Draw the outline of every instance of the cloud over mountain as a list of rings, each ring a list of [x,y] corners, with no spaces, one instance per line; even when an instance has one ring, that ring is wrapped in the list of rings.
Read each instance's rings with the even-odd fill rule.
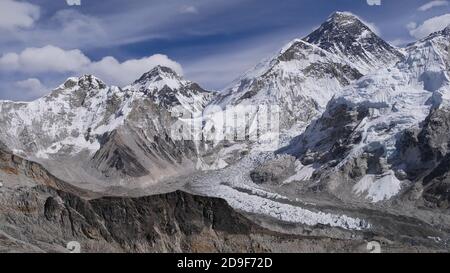
[[[7,53],[0,57],[0,70],[7,72],[17,72],[27,74],[58,73],[64,73],[68,72],[82,74],[95,74],[112,84],[123,85],[129,83],[144,73],[157,65],[161,65],[169,67],[176,71],[177,73],[182,74],[182,68],[180,64],[170,59],[166,55],[156,54],[138,59],[132,59],[121,62],[115,58],[110,56],[105,57],[98,61],[93,61],[78,49],[66,50],[52,45],[48,45],[40,48],[28,48],[19,53]]]
[[[421,25],[417,26],[417,24],[413,23],[408,24],[408,27],[412,36],[418,39],[421,39],[434,32],[439,31],[443,29],[447,26],[450,25],[450,13],[448,13],[443,15],[430,18],[423,22]]]

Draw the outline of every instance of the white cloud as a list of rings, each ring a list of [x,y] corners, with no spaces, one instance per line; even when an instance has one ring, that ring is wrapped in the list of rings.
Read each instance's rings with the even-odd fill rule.
[[[426,11],[436,7],[442,6],[446,6],[450,3],[448,1],[444,0],[434,0],[436,1],[432,1],[423,5],[418,8],[419,11]]]
[[[39,19],[40,15],[40,7],[26,2],[21,2],[13,0],[0,0],[0,29],[14,30],[16,28],[28,28],[34,25],[35,21]]]
[[[66,3],[70,6],[75,6],[73,5],[80,6],[81,4],[81,0],[66,0]]]
[[[43,85],[39,79],[34,78],[30,78],[25,80],[16,82],[15,85],[19,90],[18,91],[25,93],[27,97],[38,97],[48,92],[47,88]]]
[[[406,27],[408,30],[412,30],[416,28],[417,28],[417,23],[415,22],[411,22],[407,24]]]
[[[79,50],[69,50],[67,51],[54,46],[49,45],[41,48],[28,48],[18,54],[16,53],[10,53],[3,55],[0,59],[0,70],[10,70],[34,73],[49,72],[61,72],[78,71],[80,68],[90,64],[90,60]]]
[[[380,6],[381,4],[381,0],[368,0],[366,1],[368,5],[372,6],[377,5],[375,6]]]
[[[99,61],[92,61],[78,49],[72,50],[66,50],[53,46],[49,45],[41,48],[28,48],[19,53],[9,53],[0,57],[0,70],[7,71],[13,71],[27,74],[64,73],[93,74],[103,79],[110,84],[120,85],[122,86],[130,83],[157,65],[162,65],[174,69],[177,73],[182,74],[183,72],[181,65],[170,59],[165,55],[157,54],[147,57],[139,59],[133,59],[121,62],[110,56],[106,57]]]
[[[197,14],[199,13],[197,8],[194,6],[184,6],[180,8],[180,13],[187,14]]]
[[[101,18],[98,16],[83,14],[79,9],[67,8],[53,12],[48,12],[37,22],[31,28],[15,28],[14,31],[4,31],[0,28],[1,41],[0,46],[0,55],[6,52],[15,51],[14,47],[22,49],[28,47],[41,47],[50,44],[63,48],[83,48],[104,47],[108,44],[122,41],[122,38],[118,36],[114,25],[110,23],[103,23]],[[123,30],[125,34],[131,32],[127,30]]]
[[[439,31],[450,25],[450,13],[434,17],[424,21],[421,25],[413,27],[415,26],[412,24],[408,24],[410,32],[411,35],[416,38],[419,39],[423,38],[434,32]]]
[[[48,31],[44,29],[33,36],[38,36],[37,39],[44,40],[56,41],[59,45],[78,47],[78,45],[97,43],[99,40],[108,39],[108,31],[106,31],[105,26],[101,24],[99,19],[89,15],[84,14],[74,9],[66,9],[56,12],[50,19],[50,21],[53,26],[59,26],[55,29],[51,29]]]
[[[156,54],[151,56],[139,59],[132,59],[121,63],[113,57],[106,57],[97,62],[93,62],[87,66],[83,68],[82,72],[96,75],[108,82],[121,86],[126,85],[131,83],[143,74],[158,65],[169,67],[178,73],[183,75],[183,71],[181,65],[170,59],[166,55]]]

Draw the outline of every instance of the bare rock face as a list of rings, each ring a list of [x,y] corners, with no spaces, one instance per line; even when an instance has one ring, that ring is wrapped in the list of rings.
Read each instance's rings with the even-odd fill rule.
[[[361,240],[346,240],[312,237],[308,238],[272,232],[260,227],[233,210],[224,200],[191,195],[180,191],[162,195],[139,198],[104,198],[87,201],[67,192],[58,191],[47,187],[38,187],[27,191],[21,190],[10,196],[1,195],[2,209],[0,235],[0,252],[18,251],[29,252],[69,252],[65,247],[68,242],[75,241],[80,243],[82,252],[236,252],[250,253],[261,252],[342,252],[361,251],[364,244]]]
[[[241,252],[365,252],[366,240],[373,237],[372,231],[349,233],[344,230],[330,229],[319,226],[312,228],[298,227],[294,225],[254,215],[244,215],[236,211],[223,199],[195,195],[180,191],[157,195],[136,198],[122,197],[104,197],[99,194],[78,189],[52,176],[39,164],[27,161],[8,152],[1,151],[0,162],[0,177],[5,184],[0,189],[0,252],[68,252],[67,244],[74,241],[80,244],[82,252]],[[418,249],[410,248],[418,239],[407,237],[434,234],[427,224],[411,224],[413,220],[402,217],[392,218],[375,212],[372,217],[388,224],[373,231],[389,234],[398,230],[408,235],[402,242],[391,242],[385,246],[386,251],[410,251],[439,251],[439,246],[427,244]]]
[[[428,201],[430,206],[448,210],[450,207],[450,171],[449,167],[450,161],[449,155],[446,156],[435,169],[431,172],[429,176],[425,177],[423,182],[424,184],[424,191],[423,196],[426,201]]]
[[[256,224],[233,209],[222,199],[194,195],[180,191],[164,194],[137,198],[117,197],[102,197],[97,193],[81,190],[62,181],[48,173],[41,165],[29,161],[0,149],[0,179],[5,183],[0,189],[0,252],[68,252],[66,245],[73,241],[80,243],[82,252],[245,252],[332,252],[345,250],[347,252],[359,251],[364,243],[361,239],[348,240],[333,238],[305,237],[270,231]]]
[[[402,166],[410,179],[423,185],[423,196],[430,206],[435,206],[445,209],[449,208],[450,197],[449,192],[450,153],[449,149],[450,145],[450,138],[448,133],[450,129],[450,112],[448,108],[433,109],[424,122],[423,127],[419,130],[406,130],[402,135],[398,143],[398,156],[394,162]]]
[[[140,162],[139,162],[137,157],[133,150],[127,146],[125,142],[117,131],[115,131],[104,137],[104,143],[101,147],[95,154],[92,159],[93,162],[96,169],[100,171],[107,177],[116,176],[140,177],[150,174]]]
[[[270,162],[270,163],[259,166],[254,170],[250,174],[252,181],[257,184],[271,183],[274,184],[280,184],[287,178],[291,176],[295,173],[295,158],[290,156],[284,156],[277,159]]]
[[[312,162],[318,162],[324,164],[344,158],[348,153],[353,145],[361,141],[361,135],[355,130],[363,119],[368,115],[368,108],[337,100],[333,100],[329,105],[327,111],[323,114],[321,118],[308,127],[305,133],[297,139],[293,141],[294,145],[280,151],[290,153],[299,158],[306,166]]]
[[[407,155],[417,152],[419,156],[407,161],[409,167],[406,172],[413,173],[419,169],[426,169],[438,165],[441,160],[443,160],[448,153],[450,142],[448,131],[450,128],[450,113],[449,109],[433,109],[425,120],[421,129],[416,131],[409,130],[405,131],[401,139],[398,144],[399,155],[406,159]],[[411,160],[418,160],[415,162]]]
[[[57,178],[48,171],[41,165],[38,163],[30,161],[18,156],[7,150],[0,149],[0,177],[4,182],[4,186],[14,189],[24,187],[32,187],[37,185],[46,186],[60,190],[69,191],[80,196],[90,197],[95,195],[94,193],[84,190],[63,181]]]
[[[64,221],[70,221],[70,230],[60,230],[60,234],[72,234],[73,238],[89,245],[109,245],[102,251],[160,252],[225,251],[228,246],[224,243],[222,238],[217,238],[215,233],[238,234],[247,238],[255,227],[249,221],[235,213],[223,200],[194,196],[181,192],[175,192],[171,194],[134,199],[122,198],[105,198],[88,201],[80,199],[73,195],[61,192],[54,193],[63,200],[65,207],[61,211],[53,197],[48,197],[44,209],[44,214],[52,215],[51,220],[55,221],[57,226],[64,227]],[[92,251],[88,248],[84,251]],[[55,212],[60,214],[55,216]]]

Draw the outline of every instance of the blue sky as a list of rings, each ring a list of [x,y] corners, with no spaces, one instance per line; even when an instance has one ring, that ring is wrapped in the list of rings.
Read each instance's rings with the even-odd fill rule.
[[[171,66],[187,78],[198,82],[205,88],[219,90],[264,58],[268,57],[292,39],[305,36],[322,23],[334,11],[349,11],[357,15],[374,27],[382,38],[400,47],[450,23],[450,3],[444,0],[381,0],[381,5],[368,5],[367,0],[129,0],[81,0],[81,5],[68,5],[67,0],[0,0],[0,99],[29,100],[41,96],[70,76],[91,73],[97,75],[109,84],[125,85],[156,64]]]

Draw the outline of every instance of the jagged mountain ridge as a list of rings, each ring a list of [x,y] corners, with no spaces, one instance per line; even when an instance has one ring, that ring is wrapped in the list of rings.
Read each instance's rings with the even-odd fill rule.
[[[326,104],[329,99],[346,85],[363,76],[348,63],[317,47],[300,40],[292,41],[292,46],[281,52],[278,57],[271,61],[266,70],[262,71],[260,75],[253,78],[244,79],[234,87],[221,93],[214,103],[224,107],[236,105],[279,105],[283,110],[283,116],[286,121],[285,128],[299,120],[307,122],[319,112]]]
[[[34,102],[28,103],[2,102],[0,106],[0,120],[10,128],[0,134],[0,138],[15,152],[29,158],[45,163],[48,168],[58,170],[58,176],[70,177],[70,181],[92,178],[90,172],[94,169],[96,181],[102,176],[111,177],[115,176],[136,178],[158,172],[161,168],[171,177],[177,171],[164,168],[165,162],[175,166],[196,153],[197,146],[192,143],[179,145],[169,139],[170,133],[167,129],[176,119],[171,120],[171,116],[178,117],[183,111],[195,117],[201,114],[205,105],[213,106],[218,105],[223,106],[245,104],[261,105],[276,104],[282,108],[281,124],[282,128],[287,128],[296,123],[302,122],[306,124],[313,118],[321,113],[331,97],[339,93],[341,89],[362,76],[361,72],[348,60],[302,40],[294,40],[261,69],[251,72],[256,78],[241,81],[238,86],[218,95],[212,100],[214,94],[201,88],[198,84],[185,80],[169,68],[157,67],[145,74],[129,86],[122,88],[110,87],[93,76],[69,79],[49,95]],[[79,165],[81,176],[73,176],[68,172],[53,165],[54,156],[63,161],[65,156],[93,160],[92,164]],[[326,22],[336,21],[333,27],[338,29],[344,23],[333,16]],[[363,31],[370,31],[355,17],[358,27]],[[161,139],[168,140],[161,148]],[[206,124],[205,128],[211,128],[215,125]]]
[[[168,68],[157,66],[134,83],[124,88],[109,87],[99,79],[91,75],[86,75],[79,78],[71,78],[43,98],[28,103],[0,102],[0,121],[8,129],[0,132],[0,140],[15,153],[42,163],[58,176],[73,181],[100,181],[106,179],[121,179],[141,177],[159,178],[172,175],[187,168],[190,159],[196,154],[195,145],[185,142],[171,140],[171,125],[177,121],[181,108],[191,115],[198,115],[213,94],[203,89],[193,82],[187,81]]]
[[[202,112],[205,106],[211,99],[215,93],[204,89],[196,83],[184,79],[170,68],[158,66],[144,74],[130,86],[124,88],[127,89],[142,92],[147,95],[151,96],[155,103],[168,109],[172,112],[177,111],[187,111],[186,116],[190,113],[194,116]]]
[[[303,134],[293,141],[286,151],[300,159],[304,168],[313,168],[312,175],[308,179],[322,182],[324,187],[345,199],[366,198],[374,202],[386,202],[401,194],[412,194],[410,190],[415,189],[417,196],[412,199],[420,202],[423,193],[432,199],[426,189],[429,182],[439,176],[443,180],[440,186],[435,185],[434,189],[441,187],[442,192],[435,197],[443,208],[448,200],[445,178],[445,168],[441,165],[446,163],[447,154],[445,146],[447,142],[445,132],[447,124],[445,120],[448,111],[450,86],[448,50],[450,46],[450,27],[447,28],[409,46],[406,50],[407,54],[404,60],[389,68],[381,69],[362,78],[345,90],[342,95],[330,101],[324,114],[310,125]],[[424,178],[430,173],[437,172],[430,177]],[[436,168],[441,171],[432,171]]]
[[[287,45],[274,57],[259,64],[253,69],[246,73],[228,88],[222,91],[210,105],[218,105],[224,108],[239,105],[277,105],[283,110],[281,114],[281,125],[283,129],[289,128],[294,124],[301,122],[308,124],[313,118],[322,113],[328,102],[333,96],[338,96],[343,88],[369,72],[384,66],[393,65],[403,57],[402,53],[382,40],[354,15],[348,13],[336,12],[330,18],[315,31],[303,39],[296,39]],[[345,39],[346,43],[342,43]]]

